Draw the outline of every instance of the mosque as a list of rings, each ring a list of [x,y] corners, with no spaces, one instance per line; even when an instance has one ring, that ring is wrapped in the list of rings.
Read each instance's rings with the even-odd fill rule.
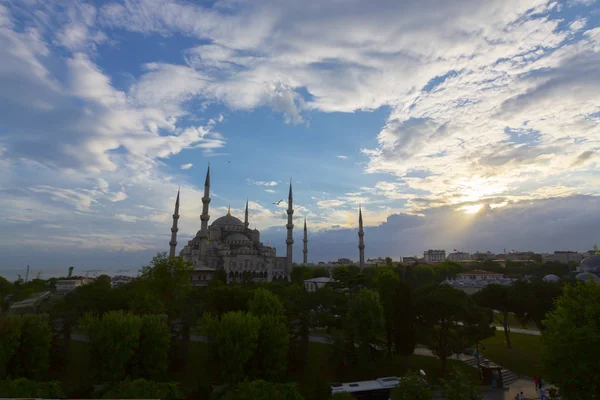
[[[256,282],[289,281],[293,263],[293,204],[292,185],[290,181],[288,200],[287,219],[286,256],[277,256],[275,248],[264,244],[260,240],[260,231],[249,228],[249,213],[247,200],[243,222],[230,214],[230,209],[225,216],[218,218],[209,226],[210,182],[210,165],[207,171],[202,201],[201,228],[178,254],[193,267],[192,284],[196,286],[203,286],[207,284],[218,270],[224,270],[227,277],[228,283],[232,283],[251,280]],[[170,249],[169,256],[174,259],[176,253],[179,211],[179,192],[178,192],[171,231]],[[359,233],[360,267],[364,268],[364,235],[362,219],[362,212],[359,208]],[[307,265],[308,249],[308,240],[306,218],[304,222],[303,255],[303,263]]]

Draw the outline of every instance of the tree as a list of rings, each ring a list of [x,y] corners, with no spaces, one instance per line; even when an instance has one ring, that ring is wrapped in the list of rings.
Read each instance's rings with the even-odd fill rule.
[[[48,320],[48,315],[42,314],[40,315],[26,315],[22,316],[21,335],[19,347],[16,358],[17,364],[17,371],[16,375],[25,378],[37,378],[44,377],[48,370],[49,364],[50,348],[52,337],[52,332]]]
[[[482,332],[487,317],[468,295],[447,285],[434,285],[421,289],[416,300],[416,316],[422,339],[440,359],[442,364],[442,371],[445,371],[447,358],[462,347],[466,346],[485,335],[483,333],[489,334],[490,329],[486,332]],[[478,323],[480,317],[483,321]]]
[[[274,399],[283,400],[303,400],[294,383],[276,383],[260,380],[250,381],[246,380],[239,384],[236,389],[226,394],[221,400],[270,400]]]
[[[17,353],[20,343],[22,324],[22,318],[19,316],[0,316],[0,379],[6,378],[9,373],[9,365]]]
[[[410,373],[400,378],[400,382],[399,386],[391,390],[391,400],[429,400],[432,398],[432,394],[428,384],[422,377],[414,373]]]
[[[255,316],[245,312],[237,311],[225,313],[220,319],[208,315],[204,317],[203,324],[210,343],[210,353],[215,370],[218,374],[217,378],[220,383],[235,384],[244,378],[248,363],[257,348],[260,331],[260,320]]]
[[[279,298],[269,290],[263,288],[259,288],[254,292],[254,296],[249,301],[248,308],[251,313],[257,317],[269,315],[284,318],[285,310]]]
[[[83,317],[80,324],[90,339],[90,343],[92,366],[101,382],[117,382],[123,380],[126,376],[128,366],[131,359],[139,345],[140,333],[142,325],[141,317],[122,311],[111,311],[100,317],[88,314]]]
[[[385,260],[385,265],[387,266],[391,266],[393,265],[393,261],[391,257],[386,257]]]
[[[593,282],[565,286],[563,295],[557,299],[555,309],[548,313],[543,323],[547,328],[542,333],[542,342],[546,349],[544,357],[544,364],[550,381],[559,388],[561,394],[565,400],[586,399],[595,400],[600,399],[600,380],[598,380],[597,367],[600,356],[600,285]]]
[[[3,302],[5,297],[13,292],[14,289],[12,283],[11,283],[5,278],[1,276],[0,277],[0,310],[2,310]]]
[[[31,380],[24,378],[19,378],[13,380],[9,379],[0,381],[0,392],[4,397],[15,398],[45,398],[50,399],[65,398],[60,382],[55,381],[47,382],[42,382]]]
[[[493,310],[497,310],[501,312],[502,318],[495,317],[502,325],[504,330],[506,342],[509,349],[512,348],[510,338],[509,313],[515,309],[511,288],[500,284],[489,284],[473,295],[473,298],[480,306],[489,308]]]
[[[159,399],[157,398],[172,400],[183,398],[178,382],[156,382],[143,379],[137,379],[135,380],[126,380],[115,385],[102,394],[102,399],[115,399],[119,398],[124,399]]]
[[[352,341],[359,344],[359,360],[361,365],[367,365],[369,360],[369,354],[373,345],[377,343],[378,337],[383,330],[383,309],[380,303],[378,293],[371,290],[362,289],[355,297],[349,301],[348,310],[348,319],[351,332]]]
[[[406,356],[411,355],[414,351],[416,340],[414,326],[414,317],[410,287],[402,282],[396,273],[390,270],[385,270],[376,276],[376,284],[383,309],[384,315],[386,335],[387,339],[388,353],[394,352]]]
[[[335,393],[335,394],[331,396],[331,400],[352,400],[356,399],[349,393],[345,392],[340,392],[342,393]]]
[[[554,307],[555,300],[561,295],[562,291],[561,284],[553,282],[545,282],[540,279],[535,279],[530,282],[520,281],[513,283],[511,294],[514,304],[514,311],[518,318],[524,323],[532,320],[541,331],[545,329],[543,321],[547,313],[551,311]]]
[[[168,356],[171,340],[170,329],[167,323],[166,316],[160,315],[143,315],[141,318],[141,324],[139,340],[139,344],[133,356],[131,361],[133,372],[133,376],[154,380],[163,380],[166,374],[168,365]]]
[[[293,266],[290,275],[292,283],[303,284],[304,280],[313,278],[312,268],[308,266],[302,265],[300,266]]]
[[[253,294],[250,291],[243,287],[238,285],[234,285],[230,286],[224,286],[210,287],[207,296],[206,312],[219,316],[232,311],[247,311],[248,309],[249,300]]]
[[[481,400],[483,399],[479,385],[474,384],[464,372],[458,369],[454,369],[452,378],[447,380],[442,380],[442,392],[446,400]]]

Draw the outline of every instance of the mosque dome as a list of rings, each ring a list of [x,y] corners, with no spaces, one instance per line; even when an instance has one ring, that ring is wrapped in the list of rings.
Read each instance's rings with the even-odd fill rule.
[[[219,218],[214,221],[211,225],[212,226],[243,226],[243,222],[239,219],[230,215],[226,215]]]
[[[579,271],[584,272],[600,272],[600,255],[593,255],[584,259],[579,266]]]
[[[552,274],[550,274],[545,276],[544,275],[543,281],[548,282],[556,282],[560,281],[560,277],[556,275]]]
[[[593,281],[597,283],[600,283],[600,278],[597,276],[589,272],[583,272],[576,275],[576,279],[580,280],[581,281]]]
[[[228,236],[225,240],[226,243],[230,243],[234,244],[235,243],[240,244],[244,243],[245,244],[249,243],[251,241],[244,235],[239,233],[235,233],[232,235]]]

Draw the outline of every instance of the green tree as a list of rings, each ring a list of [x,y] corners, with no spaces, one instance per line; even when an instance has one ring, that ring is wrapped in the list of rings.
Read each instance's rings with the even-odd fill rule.
[[[259,335],[256,348],[250,362],[251,367],[249,371],[252,376],[272,381],[277,381],[283,378],[287,369],[288,351],[290,342],[288,329],[281,317],[274,315],[264,315],[260,317],[260,326]]]
[[[218,286],[209,288],[207,298],[206,311],[212,314],[219,316],[232,311],[248,311],[248,304],[252,294],[248,289],[238,285],[232,285],[230,286]]]
[[[595,400],[600,399],[600,383],[597,372],[598,360],[600,356],[600,285],[590,282],[585,284],[581,283],[565,286],[563,295],[556,300],[556,308],[547,315],[544,324],[547,328],[542,334],[542,342],[546,349],[544,356],[544,364],[550,381],[559,388],[561,394],[565,400],[586,399]]]
[[[335,394],[331,396],[331,400],[352,400],[356,399],[349,393],[345,392],[341,392],[339,393],[335,393]]]
[[[313,278],[313,272],[311,267],[303,265],[298,266],[294,266],[291,271],[290,275],[292,283],[303,284],[304,280]]]
[[[142,322],[141,317],[122,311],[111,311],[101,317],[87,314],[82,318],[81,325],[91,342],[91,354],[92,366],[101,382],[115,382],[123,380],[126,376],[127,368],[139,345]]]
[[[430,400],[432,397],[432,393],[427,382],[420,376],[414,373],[410,373],[400,378],[400,382],[399,386],[391,390],[391,400]]]
[[[383,331],[383,309],[379,300],[379,296],[376,292],[366,289],[362,289],[356,296],[349,301],[348,310],[348,319],[352,341],[358,344],[358,353],[360,365],[368,366],[372,346],[378,343],[378,337]]]
[[[138,379],[134,380],[126,380],[111,387],[103,394],[101,398],[106,399],[158,399],[156,398],[172,400],[183,398],[178,382],[160,382],[150,381],[143,379]]]
[[[298,391],[294,383],[275,383],[262,380],[248,381],[246,380],[239,384],[236,389],[228,393],[222,397],[222,400],[270,400],[274,399],[281,400],[303,400],[302,396]]]
[[[285,311],[283,305],[277,296],[267,289],[259,288],[254,293],[253,297],[249,300],[248,309],[252,314],[258,317],[269,315],[282,318],[284,317]]]
[[[535,279],[530,282],[524,281],[518,281],[512,284],[511,296],[514,303],[514,312],[523,324],[533,321],[540,331],[546,329],[543,322],[547,313],[553,310],[556,299],[562,294],[562,288],[560,283],[550,282],[545,282],[540,279]]]
[[[2,311],[4,298],[5,297],[10,294],[13,293],[14,287],[13,289],[13,284],[10,282],[5,278],[1,276],[0,277],[0,311]]]
[[[131,362],[134,376],[158,381],[163,380],[166,374],[168,365],[168,356],[171,338],[170,333],[170,329],[167,323],[166,316],[160,315],[143,315],[141,318],[141,324],[139,340],[139,344],[133,356]]]
[[[0,379],[6,378],[9,373],[9,366],[11,361],[16,355],[20,345],[22,325],[23,323],[22,317],[18,316],[0,316]]]
[[[61,383],[56,381],[48,382],[42,382],[31,380],[24,378],[20,378],[12,380],[0,380],[0,392],[4,397],[15,398],[47,398],[51,399],[64,398],[65,396],[61,386]]]
[[[442,382],[442,392],[446,400],[481,400],[483,399],[480,386],[473,383],[465,373],[458,369],[453,369],[452,379],[444,380]]]
[[[388,353],[396,352],[405,356],[413,354],[416,343],[414,324],[414,315],[411,297],[410,287],[402,282],[396,273],[391,270],[385,270],[376,276],[376,284],[383,309],[384,315],[386,335],[387,339]]]
[[[312,273],[312,278],[325,277],[329,277],[329,272],[327,268],[323,267],[311,267]]]
[[[22,316],[21,335],[17,359],[18,371],[16,375],[25,378],[37,378],[44,377],[48,370],[49,364],[50,348],[52,337],[52,331],[48,321],[48,315],[44,314],[38,315],[26,315]]]
[[[235,384],[244,378],[248,363],[257,348],[261,324],[259,319],[255,316],[245,312],[238,311],[225,313],[220,319],[207,315],[202,322],[210,343],[210,355],[217,374],[217,378],[220,383]]]
[[[495,317],[503,327],[506,341],[508,349],[512,348],[510,338],[509,313],[515,310],[513,298],[513,291],[510,287],[498,284],[489,284],[473,295],[473,298],[480,306],[500,311],[502,318]]]
[[[393,266],[393,261],[391,257],[386,257],[385,260],[385,265],[388,266]]]

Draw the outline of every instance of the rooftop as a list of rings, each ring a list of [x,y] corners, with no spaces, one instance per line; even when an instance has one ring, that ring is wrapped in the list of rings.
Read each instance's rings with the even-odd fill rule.
[[[340,393],[344,392],[348,393],[372,390],[382,389],[386,389],[398,386],[399,382],[399,377],[385,377],[383,378],[379,378],[375,380],[365,381],[346,383],[330,383],[331,388],[334,393]]]

